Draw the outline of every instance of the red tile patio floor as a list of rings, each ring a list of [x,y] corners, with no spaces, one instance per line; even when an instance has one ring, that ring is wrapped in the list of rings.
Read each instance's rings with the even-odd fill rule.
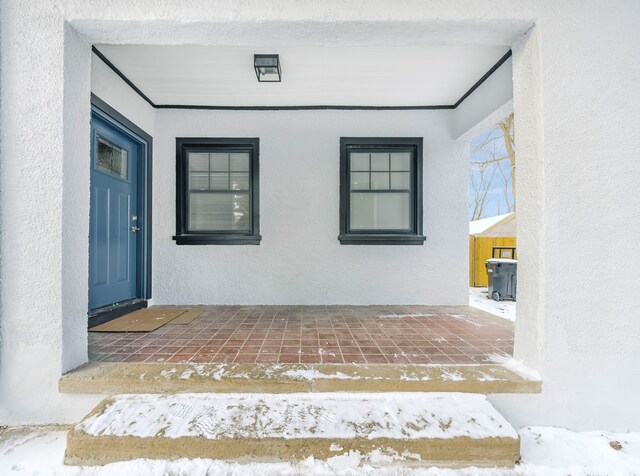
[[[184,362],[341,363],[485,364],[493,354],[511,355],[513,351],[513,323],[468,306],[445,307],[441,306],[203,306],[203,314],[188,325],[166,325],[149,333],[89,333],[89,359],[93,361],[114,362]]]

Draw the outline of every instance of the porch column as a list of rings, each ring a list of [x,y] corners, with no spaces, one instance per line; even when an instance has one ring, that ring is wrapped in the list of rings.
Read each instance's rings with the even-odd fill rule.
[[[514,46],[514,80],[515,134],[518,158],[518,236],[519,266],[515,356],[541,373],[544,388],[540,396],[494,397],[507,418],[515,425],[553,425],[575,429],[639,430],[640,424],[636,395],[640,394],[640,353],[640,322],[637,299],[640,280],[639,238],[640,234],[640,166],[637,158],[640,145],[640,90],[637,83],[640,59],[639,5],[632,2],[612,4],[562,2],[542,11],[535,27]]]
[[[89,173],[90,65],[90,46],[65,24],[59,13],[46,2],[4,2],[1,23],[2,56],[1,79],[1,110],[2,140],[0,248],[1,253],[0,348],[0,420],[3,424],[69,421],[69,416],[85,409],[71,398],[59,396],[57,385],[60,374],[87,361],[86,315],[87,302]]]

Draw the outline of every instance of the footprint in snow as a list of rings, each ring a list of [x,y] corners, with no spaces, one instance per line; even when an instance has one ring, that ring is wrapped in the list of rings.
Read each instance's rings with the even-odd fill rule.
[[[173,416],[180,418],[185,418],[192,413],[193,409],[191,405],[184,403],[174,403],[169,406],[168,412]]]

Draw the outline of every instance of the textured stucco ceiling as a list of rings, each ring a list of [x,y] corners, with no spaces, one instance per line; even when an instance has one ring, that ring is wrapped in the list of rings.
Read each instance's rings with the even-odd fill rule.
[[[384,106],[452,105],[508,51],[508,46],[415,46],[363,47],[245,47],[182,45],[177,46],[157,45],[97,45],[98,50],[107,58],[157,105],[265,106],[333,105]],[[280,55],[282,67],[282,83],[258,83],[253,68],[253,53],[276,53]]]

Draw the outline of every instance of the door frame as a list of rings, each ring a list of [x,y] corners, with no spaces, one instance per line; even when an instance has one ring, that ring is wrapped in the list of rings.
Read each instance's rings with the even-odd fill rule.
[[[143,150],[138,165],[138,181],[137,186],[138,214],[141,232],[138,236],[138,251],[136,263],[137,269],[137,281],[136,285],[138,298],[124,303],[118,303],[100,309],[97,314],[88,308],[90,324],[92,326],[108,321],[133,310],[146,306],[152,295],[152,172],[152,157],[153,137],[143,130],[93,93],[91,93],[91,112],[97,114],[104,120],[141,146]]]

